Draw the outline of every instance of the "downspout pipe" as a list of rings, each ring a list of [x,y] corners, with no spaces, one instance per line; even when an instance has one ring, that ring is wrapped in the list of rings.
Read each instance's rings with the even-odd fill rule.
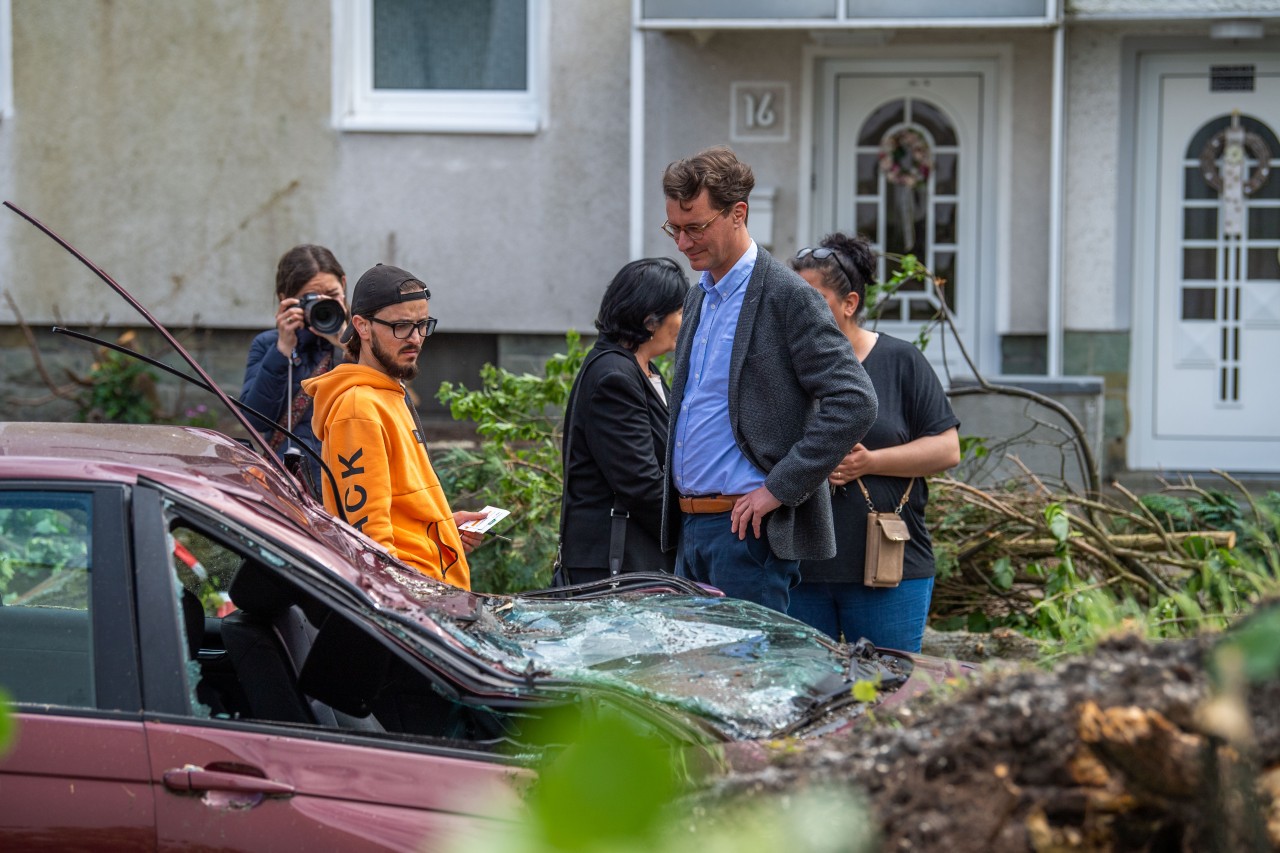
[[[633,260],[643,257],[643,232],[645,176],[644,172],[645,156],[644,144],[645,134],[645,34],[639,25],[641,18],[641,0],[633,0],[630,51],[630,127],[629,170],[630,182],[629,205],[629,257]]]
[[[1063,376],[1063,330],[1064,324],[1063,283],[1064,205],[1063,201],[1065,132],[1065,23],[1062,0],[1058,0],[1054,37],[1051,109],[1051,148],[1050,152],[1048,292],[1047,321],[1047,374],[1051,377]]]

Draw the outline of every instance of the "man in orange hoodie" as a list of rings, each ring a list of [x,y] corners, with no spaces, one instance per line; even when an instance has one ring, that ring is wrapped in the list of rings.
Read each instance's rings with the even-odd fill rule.
[[[361,275],[352,296],[350,323],[341,338],[349,361],[301,384],[305,392],[314,398],[313,430],[322,443],[322,456],[338,480],[339,496],[326,480],[323,502],[336,516],[339,499],[349,523],[386,548],[394,556],[426,575],[467,590],[471,587],[466,553],[482,539],[481,535],[459,530],[459,524],[484,518],[483,512],[452,512],[427,453],[421,425],[403,382],[416,376],[422,343],[433,333],[437,320],[429,316],[430,292],[421,281],[401,268],[379,264]]]

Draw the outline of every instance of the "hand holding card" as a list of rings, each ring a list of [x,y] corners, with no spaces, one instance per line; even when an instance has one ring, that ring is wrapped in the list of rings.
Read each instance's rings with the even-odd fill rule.
[[[480,533],[485,533],[500,521],[507,517],[511,511],[491,506],[485,506],[480,512],[486,514],[484,518],[460,524],[458,530],[465,530]]]

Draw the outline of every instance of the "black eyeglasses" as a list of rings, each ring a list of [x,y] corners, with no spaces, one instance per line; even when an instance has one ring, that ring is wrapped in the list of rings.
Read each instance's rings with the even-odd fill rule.
[[[825,260],[829,258],[834,258],[837,266],[845,277],[852,290],[856,291],[858,282],[861,277],[852,275],[846,266],[842,254],[837,250],[826,247],[808,247],[800,249],[795,256],[796,261],[812,255],[816,260]]]
[[[409,321],[391,322],[372,317],[366,317],[372,322],[391,328],[393,336],[398,339],[408,339],[415,330],[424,339],[432,335],[438,322],[438,317],[430,317],[417,323]]]

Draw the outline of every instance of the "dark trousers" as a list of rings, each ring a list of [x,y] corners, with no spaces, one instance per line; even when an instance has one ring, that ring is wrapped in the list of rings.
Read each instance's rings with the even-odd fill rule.
[[[758,540],[749,529],[745,538],[740,540],[731,530],[730,512],[711,514],[683,514],[675,574],[720,589],[728,596],[755,602],[783,613],[787,612],[790,588],[799,582],[799,560],[783,560],[772,553],[764,527]]]

